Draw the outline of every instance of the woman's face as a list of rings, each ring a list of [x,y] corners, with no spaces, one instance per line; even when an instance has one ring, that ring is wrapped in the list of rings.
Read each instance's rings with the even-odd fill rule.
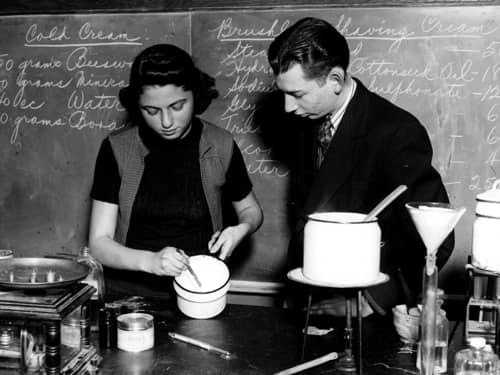
[[[146,124],[164,139],[169,140],[182,139],[188,134],[191,128],[191,120],[193,116],[194,99],[192,91],[186,91],[181,87],[171,84],[163,86],[144,86],[142,94],[139,97],[139,104],[140,110]]]

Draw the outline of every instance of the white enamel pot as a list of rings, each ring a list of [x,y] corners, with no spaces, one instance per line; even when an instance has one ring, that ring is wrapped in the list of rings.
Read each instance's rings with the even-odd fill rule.
[[[499,236],[500,230],[500,180],[496,180],[491,189],[479,194],[476,198],[476,218],[473,227],[472,256],[472,264],[483,269],[496,272],[500,272],[500,240]]]
[[[380,268],[380,253],[381,231],[376,218],[365,222],[365,214],[349,212],[324,212],[309,215],[304,231],[304,246],[303,273],[305,277],[320,282],[335,282],[341,284],[372,282],[379,276]]]
[[[186,270],[174,279],[174,287],[177,297],[177,305],[181,312],[192,318],[201,319],[206,319],[214,317],[223,311],[227,302],[227,294],[230,284],[230,273],[228,268],[224,262],[212,256],[204,255],[197,255],[189,258],[191,267],[198,277],[202,285],[198,285],[192,275]]]

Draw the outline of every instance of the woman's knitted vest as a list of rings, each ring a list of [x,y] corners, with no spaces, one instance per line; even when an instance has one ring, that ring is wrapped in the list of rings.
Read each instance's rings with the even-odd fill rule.
[[[202,184],[211,217],[214,232],[222,228],[222,214],[221,189],[225,182],[226,174],[232,156],[234,143],[231,134],[225,130],[200,119],[203,126],[199,146],[199,155]],[[149,152],[141,140],[137,125],[114,134],[109,137],[112,148],[118,165],[121,182],[119,194],[119,208],[115,240],[121,244],[125,244],[127,236],[133,204],[137,193],[144,169],[144,158]]]

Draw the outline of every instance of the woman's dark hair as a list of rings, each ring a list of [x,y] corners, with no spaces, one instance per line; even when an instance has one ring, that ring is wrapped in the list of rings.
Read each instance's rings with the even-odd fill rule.
[[[194,64],[190,55],[182,49],[176,46],[168,44],[158,44],[147,48],[137,55],[132,65],[130,74],[129,85],[121,89],[119,95],[120,102],[128,112],[134,122],[138,123],[142,122],[142,117],[139,110],[139,98],[143,91],[143,86],[164,86],[170,84],[180,87],[187,91],[192,91],[194,100],[194,113],[199,114],[206,110],[212,100],[218,96],[218,92],[215,88],[215,80],[211,77],[197,68]]]
[[[271,42],[268,52],[268,56],[269,62],[275,75],[278,75],[287,71],[295,64],[301,65],[308,79],[322,79],[326,77],[333,67],[341,67],[345,72],[349,64],[349,48],[346,39],[329,23],[321,19],[309,17],[298,21],[283,32]]]

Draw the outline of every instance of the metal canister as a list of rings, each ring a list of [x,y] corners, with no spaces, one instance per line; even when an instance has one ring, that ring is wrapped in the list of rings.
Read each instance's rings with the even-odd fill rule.
[[[150,349],[154,346],[154,319],[152,315],[143,313],[131,313],[118,316],[117,321],[117,347],[123,351],[138,352]]]

